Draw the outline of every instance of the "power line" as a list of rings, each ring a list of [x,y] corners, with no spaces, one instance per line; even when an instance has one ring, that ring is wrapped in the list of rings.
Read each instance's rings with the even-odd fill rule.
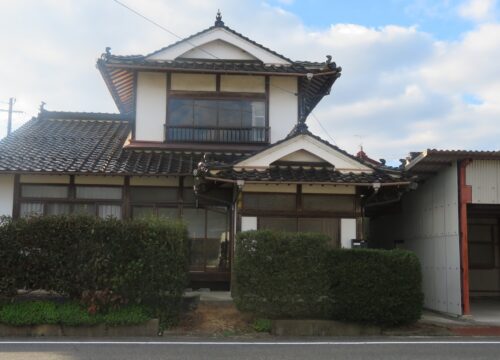
[[[16,99],[14,98],[10,98],[8,104],[10,105],[9,106],[8,110],[2,109],[0,109],[0,112],[8,112],[7,131],[7,135],[10,135],[12,128],[12,117],[13,113],[23,113],[23,111],[19,111],[13,110],[13,107],[16,101]]]
[[[138,16],[152,24],[156,26],[162,30],[189,44],[194,48],[196,48],[218,60],[222,60],[221,58],[197,45],[185,38],[183,38],[172,31],[151,19],[141,13],[118,0],[112,0],[116,3]],[[287,93],[297,96],[298,95],[294,92],[273,84],[270,84],[270,86],[280,90]]]
[[[320,121],[312,111],[311,113],[310,113],[312,116],[313,117],[321,128],[325,133],[330,140],[337,146],[336,142],[335,141],[331,135],[328,132],[325,128]]]
[[[184,40],[194,48],[198,46],[194,44],[187,39],[184,38],[178,35],[167,28],[158,23],[137,11],[122,2],[118,0],[112,0],[116,3],[137,15],[152,24],[156,26],[162,30],[168,33],[181,40]],[[200,50],[213,57],[217,59],[221,59],[220,58],[206,50],[202,48],[200,48]]]

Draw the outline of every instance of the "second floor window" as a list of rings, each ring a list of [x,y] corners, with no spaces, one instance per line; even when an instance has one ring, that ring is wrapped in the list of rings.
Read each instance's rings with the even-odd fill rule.
[[[168,104],[168,118],[166,134],[167,141],[181,141],[233,143],[242,142],[246,143],[259,142],[266,142],[268,137],[266,125],[265,100],[243,99],[207,99],[185,98],[170,98]]]

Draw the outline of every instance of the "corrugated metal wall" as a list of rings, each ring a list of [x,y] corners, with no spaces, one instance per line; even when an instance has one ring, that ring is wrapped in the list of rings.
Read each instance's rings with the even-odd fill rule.
[[[500,169],[500,161],[490,160],[475,160],[467,166],[466,175],[466,181],[468,185],[471,185],[472,189],[472,203],[477,204],[500,204],[500,193],[499,189]]]
[[[419,186],[417,190],[410,192],[403,197],[401,215],[376,219],[372,220],[372,237],[379,239],[384,238],[378,242],[385,243],[396,240],[404,240],[403,247],[415,252],[421,261],[423,277],[424,304],[426,308],[457,315],[462,315],[460,268],[459,233],[457,167],[455,163]]]

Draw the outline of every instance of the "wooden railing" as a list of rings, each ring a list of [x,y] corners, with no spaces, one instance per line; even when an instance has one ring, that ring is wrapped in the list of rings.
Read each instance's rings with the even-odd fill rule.
[[[203,127],[181,126],[165,126],[165,137],[167,142],[194,142],[229,143],[269,143],[269,127],[232,128]]]

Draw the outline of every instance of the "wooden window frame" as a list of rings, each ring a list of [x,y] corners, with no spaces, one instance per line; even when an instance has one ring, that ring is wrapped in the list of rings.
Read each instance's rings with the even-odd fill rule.
[[[266,136],[264,141],[260,142],[263,144],[270,144],[270,122],[269,118],[270,100],[270,80],[269,76],[265,76],[265,89],[264,93],[242,92],[234,92],[220,91],[220,87],[221,79],[220,74],[216,74],[216,87],[215,91],[196,91],[174,90],[171,89],[171,71],[167,75],[167,87],[166,116],[164,126],[164,142],[169,142],[167,129],[170,125],[169,103],[171,99],[176,99],[223,100],[249,100],[262,101],[264,102],[265,132]]]

